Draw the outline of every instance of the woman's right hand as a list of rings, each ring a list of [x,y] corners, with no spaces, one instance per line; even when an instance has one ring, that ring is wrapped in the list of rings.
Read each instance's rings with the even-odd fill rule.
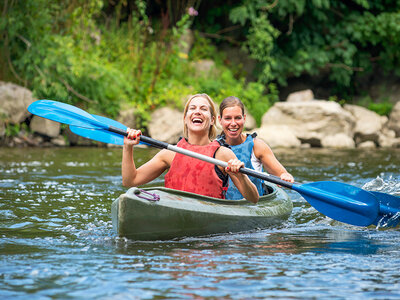
[[[140,140],[141,132],[141,130],[139,130],[128,128],[127,131],[128,134],[127,137],[124,138],[124,145],[133,146],[139,144]]]

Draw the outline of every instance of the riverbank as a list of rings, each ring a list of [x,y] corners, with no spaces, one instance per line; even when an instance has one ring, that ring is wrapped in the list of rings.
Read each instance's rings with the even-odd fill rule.
[[[309,148],[313,147],[332,148],[400,148],[400,100],[395,104],[389,116],[381,116],[374,112],[358,105],[341,105],[333,101],[315,99],[311,89],[290,94],[285,101],[275,103],[270,109],[263,114],[261,126],[257,127],[255,120],[248,113],[245,127],[250,132],[257,132],[259,137],[265,141],[273,148]],[[78,136],[71,132],[68,127],[55,122],[32,115],[27,111],[27,107],[36,100],[28,89],[11,83],[0,82],[0,100],[2,104],[0,111],[0,145],[8,147],[30,147],[107,146]],[[153,138],[174,144],[182,134],[182,123],[176,121],[182,119],[182,112],[174,108],[164,107],[155,110],[151,115],[149,125],[141,130]],[[129,127],[136,127],[134,107],[125,107],[117,118],[119,122]]]

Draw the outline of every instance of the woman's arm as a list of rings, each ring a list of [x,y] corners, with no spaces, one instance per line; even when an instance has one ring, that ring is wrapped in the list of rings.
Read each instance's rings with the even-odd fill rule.
[[[254,154],[262,163],[267,172],[271,174],[279,177],[283,180],[294,183],[294,178],[284,167],[277,159],[269,146],[261,140],[255,137],[254,142]]]
[[[162,150],[158,153],[150,160],[146,163],[137,169],[136,168],[133,156],[134,150],[133,146],[138,144],[140,139],[140,131],[132,130],[128,131],[128,138],[124,138],[124,142],[122,160],[122,180],[123,186],[127,187],[138,186],[149,182],[153,180],[162,174],[170,165],[175,154],[168,150]]]
[[[237,188],[244,197],[244,198],[253,203],[257,203],[259,199],[259,195],[256,187],[250,180],[247,175],[240,173],[239,170],[242,167],[244,167],[244,163],[238,160],[236,156],[231,149],[224,147],[220,147],[216,153],[215,158],[221,160],[228,162],[228,167],[220,170],[228,174]]]

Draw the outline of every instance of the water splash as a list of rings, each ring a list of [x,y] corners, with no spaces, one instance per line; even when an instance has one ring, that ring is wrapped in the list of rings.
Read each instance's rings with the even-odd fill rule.
[[[389,178],[385,180],[385,179],[379,176],[371,181],[366,183],[362,188],[368,191],[377,191],[391,195],[399,197],[399,203],[400,201],[400,181],[396,181],[393,176],[389,176]],[[390,227],[395,227],[400,221],[400,211],[391,217],[387,216],[383,216],[377,223],[376,229]],[[389,205],[395,207],[399,207],[394,203],[390,203],[389,201]]]
[[[396,180],[391,174],[386,180],[383,178],[379,176],[371,181],[364,184],[362,188],[368,191],[377,191],[390,194],[396,196],[400,196],[400,179]]]

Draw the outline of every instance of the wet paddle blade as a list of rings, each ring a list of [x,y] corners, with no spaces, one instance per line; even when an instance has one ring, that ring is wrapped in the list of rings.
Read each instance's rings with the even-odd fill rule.
[[[377,218],[372,224],[377,225],[384,227],[395,227],[400,221],[400,197],[376,191],[370,191],[377,199],[379,203],[380,208],[380,212]]]
[[[28,111],[35,115],[58,122],[65,124],[81,127],[98,129],[101,128],[106,128],[106,126],[104,125],[91,115],[88,113],[74,106],[65,103],[49,100],[39,100],[34,102],[28,107]]]
[[[123,145],[124,141],[124,136],[107,130],[86,128],[75,126],[70,126],[70,130],[74,133],[83,137],[101,142],[111,144],[119,145]],[[103,124],[110,126],[115,126],[113,127],[119,128],[126,131],[128,127],[118,122],[102,116],[91,115],[96,119]]]
[[[353,225],[362,226],[367,226],[372,224],[377,219],[379,211],[379,205],[378,201],[373,194],[360,188],[344,183],[328,181],[322,181],[298,185],[293,185],[292,189],[298,192],[316,209],[323,214],[335,220]]]

